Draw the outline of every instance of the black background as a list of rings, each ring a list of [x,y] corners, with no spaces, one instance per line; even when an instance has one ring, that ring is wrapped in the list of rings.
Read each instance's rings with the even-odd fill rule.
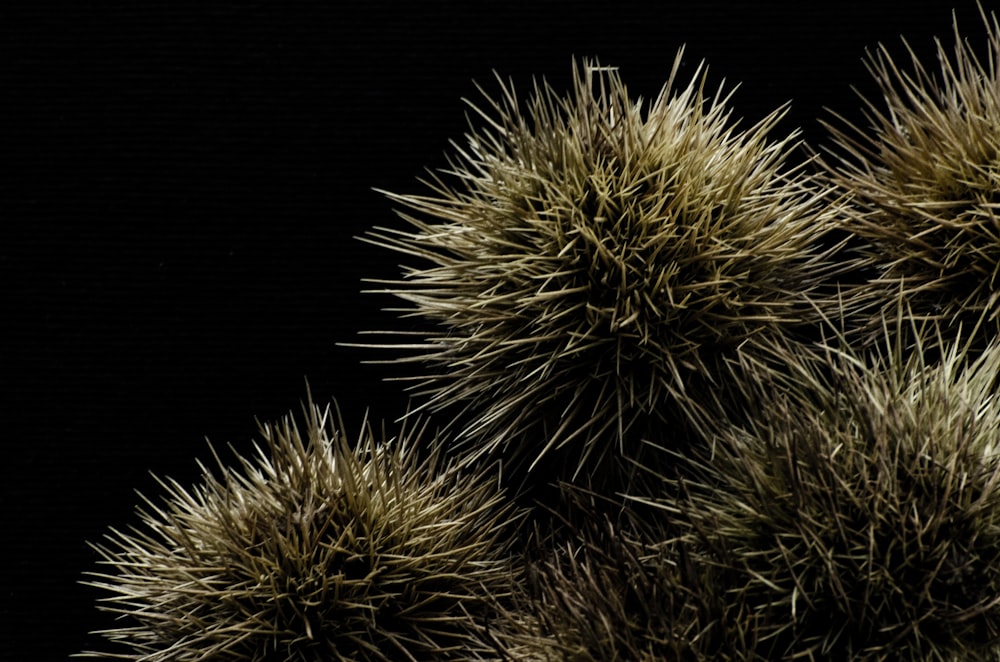
[[[526,91],[535,73],[566,89],[574,56],[596,56],[619,69],[634,96],[655,97],[679,46],[687,44],[685,73],[707,59],[712,82],[741,83],[732,104],[737,114],[752,122],[788,100],[793,104],[781,131],[801,127],[809,142],[822,146],[824,106],[859,120],[859,104],[849,85],[872,91],[861,57],[881,41],[901,54],[900,34],[930,60],[934,34],[949,38],[953,7],[965,34],[981,45],[983,30],[972,0],[838,2],[506,2],[322,3],[257,0],[253,2],[80,2],[61,8],[38,2],[31,11],[0,7],[0,281],[3,470],[0,660],[59,660],[97,640],[86,633],[112,623],[93,608],[99,593],[78,583],[98,559],[86,542],[135,521],[136,491],[157,495],[153,473],[189,484],[199,477],[196,458],[210,459],[208,443],[249,453],[257,423],[298,409],[309,385],[318,402],[336,397],[352,430],[370,406],[373,418],[395,418],[407,404],[399,384],[382,382],[393,370],[361,362],[382,355],[336,344],[355,341],[365,329],[403,328],[380,295],[361,295],[362,278],[397,276],[397,257],[354,238],[376,224],[401,227],[388,201],[371,188],[417,193],[422,169],[442,166],[449,139],[460,139],[467,128],[462,97],[479,98],[473,79],[496,91],[494,69]]]

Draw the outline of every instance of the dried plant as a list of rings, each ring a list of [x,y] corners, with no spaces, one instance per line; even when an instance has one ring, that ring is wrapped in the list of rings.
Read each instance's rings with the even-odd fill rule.
[[[937,364],[926,363],[920,351],[910,354],[891,346],[872,356],[836,352],[788,358],[789,374],[779,382],[764,380],[758,392],[759,420],[726,431],[717,438],[712,455],[698,462],[688,455],[690,481],[685,499],[659,503],[689,528],[688,537],[700,546],[703,562],[738,572],[728,599],[745,603],[759,619],[759,660],[996,660],[1000,654],[1000,400],[995,396],[1000,365],[1000,348],[994,346],[973,360],[954,346]]]
[[[256,459],[240,458],[237,468],[223,468],[220,478],[205,469],[203,484],[189,490],[172,481],[162,481],[166,494],[162,505],[147,499],[139,527],[110,534],[97,548],[110,571],[92,574],[90,584],[110,593],[100,608],[119,615],[123,624],[102,633],[115,651],[84,656],[139,660],[382,660],[495,659],[493,638],[486,625],[494,609],[509,596],[518,578],[503,531],[513,515],[496,488],[482,473],[440,459],[436,449],[418,460],[417,442],[424,428],[404,429],[396,439],[377,444],[368,426],[353,450],[328,410],[309,405],[305,431],[290,417],[277,425],[261,426],[265,444]]]
[[[455,149],[448,171],[430,175],[427,194],[390,194],[410,229],[377,228],[366,240],[423,263],[406,267],[402,280],[376,281],[409,305],[401,312],[435,326],[372,346],[413,352],[394,361],[422,364],[424,373],[413,378],[421,409],[458,411],[460,441],[485,452],[502,449],[507,466],[535,464],[547,455],[556,455],[545,473],[598,475],[603,459],[638,455],[637,438],[668,421],[677,434],[690,413],[720,407],[719,386],[728,381],[727,362],[739,349],[747,353],[808,329],[827,302],[818,289],[840,264],[830,257],[830,231],[838,212],[799,167],[785,167],[797,144],[795,134],[771,140],[784,111],[778,111],[740,132],[731,118],[728,92],[706,92],[706,74],[700,66],[686,86],[678,85],[679,53],[666,86],[651,105],[632,99],[616,70],[587,61],[574,68],[574,89],[564,97],[542,82],[525,104],[502,79],[499,97],[474,110],[482,120]]]
[[[578,516],[565,523],[572,536],[541,532],[528,565],[527,579],[514,616],[505,621],[507,651],[516,652],[514,659],[586,662],[674,660],[680,662],[709,662],[753,659],[757,626],[755,618],[741,612],[746,606],[731,600],[726,591],[731,580],[719,566],[700,562],[697,556],[688,554],[685,541],[678,539],[669,519],[644,511],[623,511],[616,517],[586,514],[595,497],[574,487],[565,488],[564,502],[573,503]]]
[[[881,93],[878,100],[865,100],[865,114],[870,127],[864,130],[840,118],[840,126],[830,126],[834,139],[827,168],[834,184],[853,195],[850,229],[867,243],[868,258],[879,270],[873,284],[883,292],[884,307],[874,315],[867,329],[868,342],[878,342],[883,318],[891,320],[903,310],[923,320],[961,321],[965,334],[978,325],[982,345],[1000,332],[1000,157],[1000,26],[995,15],[982,14],[987,34],[985,59],[961,36],[955,20],[954,41],[950,48],[937,40],[937,68],[926,67],[907,43],[910,63],[901,67],[884,45],[867,58],[867,65]],[[896,305],[897,293],[901,293],[908,306]]]

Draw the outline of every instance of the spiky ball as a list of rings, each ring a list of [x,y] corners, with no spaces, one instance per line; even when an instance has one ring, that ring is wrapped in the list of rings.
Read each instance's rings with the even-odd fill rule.
[[[785,167],[796,142],[794,135],[772,139],[781,111],[740,132],[731,118],[728,93],[706,91],[706,76],[700,66],[687,86],[678,84],[679,54],[666,86],[651,105],[632,99],[616,70],[586,61],[574,69],[574,89],[565,97],[541,83],[526,103],[502,79],[500,94],[475,111],[485,120],[470,130],[465,147],[456,147],[449,171],[434,175],[425,194],[390,195],[410,229],[377,229],[367,239],[415,260],[401,280],[385,282],[386,290],[411,305],[403,312],[435,325],[380,346],[414,351],[399,362],[418,362],[426,368],[414,387],[426,409],[457,409],[466,423],[459,435],[480,449],[504,448],[506,461],[534,463],[555,449],[565,450],[553,469],[591,472],[606,455],[639,453],[629,434],[651,422],[676,421],[673,410],[710,408],[725,377],[726,360],[738,351],[752,352],[809,325],[817,310],[809,298],[835,265],[819,247],[836,214],[798,169]]]
[[[440,461],[435,451],[418,460],[416,443],[421,431],[403,431],[397,439],[378,444],[368,429],[352,449],[328,409],[310,406],[304,431],[290,418],[261,428],[265,444],[256,459],[241,458],[237,468],[224,469],[219,477],[206,470],[202,485],[189,489],[165,480],[166,497],[161,505],[148,500],[138,528],[111,533],[97,548],[109,570],[93,574],[89,583],[109,593],[100,608],[121,616],[122,624],[103,633],[113,651],[89,656],[139,660],[398,660],[479,659],[494,649],[486,624],[493,608],[511,594],[516,574],[502,530],[512,514],[497,490],[481,473]]]
[[[834,137],[828,169],[834,183],[854,197],[850,216],[852,232],[866,241],[868,258],[880,270],[873,284],[884,292],[882,309],[877,311],[867,329],[869,342],[879,339],[882,320],[911,315],[919,319],[962,322],[965,335],[978,325],[983,345],[1000,332],[1000,27],[995,16],[985,17],[986,49],[981,52],[961,36],[956,20],[951,48],[937,41],[937,66],[927,66],[909,49],[910,62],[899,65],[884,45],[867,58],[867,65],[880,91],[878,100],[865,100],[868,129],[861,129],[845,121],[830,127]]]
[[[508,647],[516,659],[553,661],[602,662],[609,660],[710,662],[750,660],[755,648],[757,620],[726,592],[731,582],[719,566],[700,562],[686,551],[686,542],[675,537],[663,518],[646,519],[642,522],[596,517],[578,525],[575,538],[551,545],[543,539],[538,553],[532,557],[518,611],[505,620]]]
[[[1000,349],[995,346],[973,361],[954,349],[938,364],[924,363],[919,352],[903,360],[903,351],[886,351],[871,361],[847,354],[796,360],[791,356],[788,382],[762,386],[760,421],[720,434],[711,457],[701,462],[700,480],[687,482],[687,498],[662,504],[690,526],[690,538],[700,544],[707,562],[738,571],[729,593],[762,619],[759,659],[800,659],[924,661],[929,660],[995,660],[1000,652],[1000,400],[996,396]]]

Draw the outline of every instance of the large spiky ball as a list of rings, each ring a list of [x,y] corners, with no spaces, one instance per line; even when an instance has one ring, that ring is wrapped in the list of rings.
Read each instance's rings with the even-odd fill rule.
[[[680,54],[664,89],[650,105],[632,98],[616,70],[586,61],[574,68],[574,89],[564,97],[546,84],[537,84],[528,102],[521,102],[510,82],[476,111],[483,121],[473,125],[464,146],[456,146],[449,170],[432,176],[424,194],[391,195],[409,229],[378,229],[366,238],[413,260],[401,279],[382,283],[407,304],[405,315],[433,323],[376,346],[412,351],[399,360],[425,366],[414,387],[423,408],[457,410],[465,423],[458,436],[481,449],[503,448],[510,465],[518,458],[530,464],[556,449],[565,450],[554,467],[590,471],[606,456],[639,451],[628,435],[648,422],[676,421],[673,410],[709,408],[724,381],[727,360],[739,350],[749,353],[809,326],[818,308],[809,298],[835,266],[820,246],[836,215],[836,206],[823,201],[799,168],[786,165],[796,145],[795,134],[774,139],[780,111],[741,131],[732,120],[728,93],[706,91],[705,71],[700,67],[686,86],[679,83]]]
[[[937,42],[937,64],[925,64],[907,45],[909,62],[899,64],[884,45],[866,59],[880,93],[877,100],[865,100],[865,114],[870,126],[862,129],[844,120],[831,127],[834,138],[827,167],[834,183],[854,197],[849,216],[853,233],[865,240],[867,256],[878,271],[874,283],[883,293],[884,306],[873,315],[867,329],[869,342],[880,338],[882,320],[913,316],[919,319],[961,322],[966,335],[978,326],[983,345],[1000,332],[1000,27],[995,16],[985,17],[985,49],[962,38],[956,20],[953,45]]]
[[[1000,349],[995,346],[973,360],[954,348],[937,364],[924,363],[919,352],[884,351],[873,359],[847,354],[818,355],[811,360],[789,358],[789,376],[785,382],[765,384],[759,391],[760,421],[719,434],[713,450],[689,475],[701,478],[685,482],[686,498],[662,504],[690,527],[690,538],[700,544],[705,562],[738,571],[728,594],[760,617],[759,659],[895,660],[995,660],[1000,653],[1000,400],[996,396]]]
[[[89,583],[107,592],[100,608],[120,616],[121,624],[102,633],[111,649],[88,656],[138,660],[469,660],[492,655],[493,645],[487,624],[493,609],[511,594],[516,574],[504,532],[512,514],[495,486],[480,473],[440,461],[436,451],[416,450],[420,431],[403,431],[398,438],[381,444],[367,429],[352,449],[328,410],[311,407],[304,430],[293,419],[261,427],[265,443],[256,459],[241,458],[236,468],[224,468],[218,476],[206,469],[203,483],[190,489],[166,480],[163,503],[146,502],[139,527],[110,534],[97,548],[108,570],[93,574]]]

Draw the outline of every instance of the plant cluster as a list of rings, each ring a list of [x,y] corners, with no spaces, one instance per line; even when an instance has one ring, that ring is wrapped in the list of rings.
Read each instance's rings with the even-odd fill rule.
[[[825,155],[795,163],[797,133],[778,135],[783,109],[743,129],[732,117],[730,92],[710,89],[703,65],[683,82],[679,53],[665,87],[650,104],[630,96],[617,70],[586,60],[575,66],[572,90],[564,96],[542,81],[524,101],[509,82],[474,110],[472,127],[444,172],[430,173],[424,194],[389,194],[406,226],[375,228],[364,239],[413,260],[398,279],[377,281],[421,327],[360,346],[405,353],[388,362],[421,366],[413,380],[414,414],[440,416],[447,432],[427,436],[424,422],[379,443],[368,429],[351,445],[328,411],[309,404],[303,432],[292,419],[262,429],[264,448],[192,489],[164,480],[164,502],[147,501],[139,525],[96,546],[108,569],[88,581],[111,594],[101,605],[126,623],[102,633],[119,652],[89,655],[138,660],[729,660],[987,661],[1000,659],[1000,290],[1000,22],[984,11],[986,55],[955,34],[953,51],[938,43],[939,68],[899,66],[884,46],[867,60],[882,100],[865,102],[870,128],[828,125],[833,141]],[[525,496],[552,499],[535,508],[533,521],[514,503]]]

